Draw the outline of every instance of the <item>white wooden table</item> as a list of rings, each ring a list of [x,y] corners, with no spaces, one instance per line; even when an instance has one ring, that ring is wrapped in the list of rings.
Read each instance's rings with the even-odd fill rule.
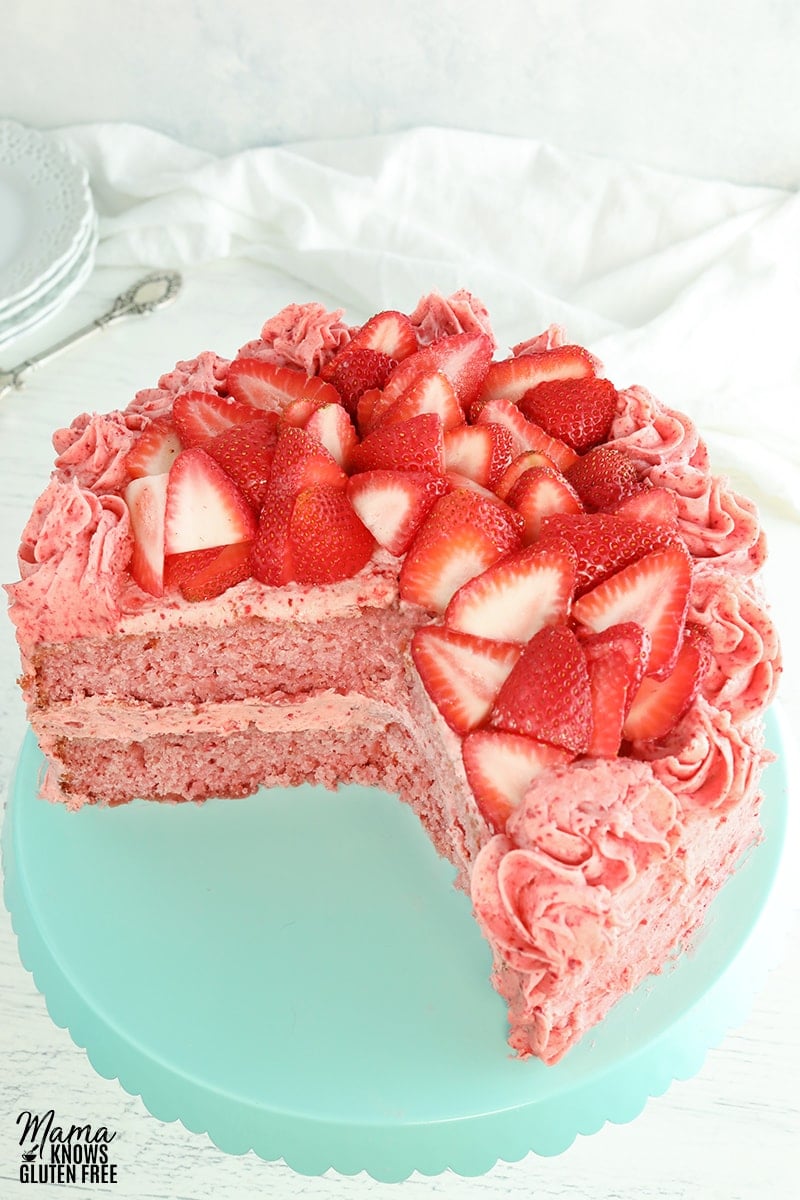
[[[528,1158],[517,1164],[498,1164],[486,1177],[468,1181],[451,1174],[430,1180],[415,1176],[400,1185],[379,1184],[367,1177],[305,1179],[279,1163],[265,1163],[253,1155],[233,1159],[217,1150],[206,1137],[158,1121],[114,1082],[99,1078],[66,1032],[53,1025],[32,980],[20,964],[7,912],[0,908],[0,1194],[1,1198],[73,1196],[235,1200],[245,1197],[424,1195],[433,1192],[444,1197],[527,1197],[533,1200],[791,1200],[800,1194],[800,934],[796,918],[785,938],[782,958],[767,979],[746,1022],[709,1053],[701,1072],[690,1081],[674,1083],[664,1096],[650,1100],[637,1120],[578,1140],[557,1159]],[[79,412],[124,406],[138,387],[151,384],[178,359],[208,346],[228,355],[256,331],[265,316],[263,281],[256,266],[228,263],[193,270],[179,303],[156,316],[109,330],[33,376],[23,390],[0,400],[0,487],[3,505],[0,575],[5,582],[16,577],[15,556],[18,534],[52,466],[51,432]],[[51,1109],[66,1123],[90,1123],[114,1130],[118,1183],[88,1187],[41,1184],[33,1190],[19,1180],[18,1113]],[[108,299],[134,279],[134,273],[99,269],[68,312],[0,357],[8,367],[102,310]],[[14,682],[19,664],[9,621],[0,627],[0,786],[5,794],[25,728],[24,710]],[[787,712],[797,729],[798,706],[790,690]]]

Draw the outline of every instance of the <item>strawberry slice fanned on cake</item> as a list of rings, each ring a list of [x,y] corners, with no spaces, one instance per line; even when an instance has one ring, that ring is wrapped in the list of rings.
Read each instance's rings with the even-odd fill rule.
[[[56,467],[21,536],[19,580],[7,587],[23,663],[22,685],[30,718],[48,765],[42,796],[68,806],[246,796],[261,787],[358,782],[395,792],[413,808],[438,852],[452,862],[494,956],[493,984],[508,1003],[511,1046],[554,1063],[622,997],[688,942],[739,854],[757,839],[764,714],[780,672],[779,644],[756,577],[766,551],[755,507],[710,470],[706,448],[689,418],[665,407],[640,387],[617,389],[595,356],[552,326],[499,357],[485,306],[463,291],[424,297],[410,314],[389,308],[353,327],[318,304],[288,306],[230,361],[206,351],[136,395],[125,411],[80,418],[55,434]]]

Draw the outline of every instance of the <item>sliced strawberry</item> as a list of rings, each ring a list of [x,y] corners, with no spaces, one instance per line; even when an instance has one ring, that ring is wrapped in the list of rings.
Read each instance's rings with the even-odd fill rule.
[[[318,485],[329,485],[344,489],[347,483],[347,474],[320,441],[306,430],[295,427],[288,427],[280,431],[275,448],[270,479],[270,488],[273,492],[295,496],[305,488]]]
[[[590,510],[609,510],[641,490],[642,486],[637,467],[633,459],[623,451],[611,446],[600,446],[590,451],[565,470],[566,477],[575,489],[585,507]]]
[[[262,582],[272,586],[280,586],[296,579],[295,563],[289,535],[296,497],[304,490],[317,487],[333,487],[343,492],[347,484],[347,475],[320,441],[304,429],[290,426],[280,430],[275,449],[268,486],[261,510],[252,553],[253,575]]]
[[[636,521],[653,523],[666,527],[677,527],[678,519],[678,508],[675,493],[664,487],[647,487],[622,500],[611,510],[616,514]]]
[[[376,421],[376,412],[384,411],[395,401],[391,400],[385,405],[383,404],[384,398],[382,389],[370,388],[365,391],[358,400],[355,421],[359,433],[363,437],[375,427]]]
[[[635,560],[655,550],[677,545],[682,547],[683,543],[676,530],[649,522],[634,520],[620,514],[593,513],[589,514],[554,514],[543,519],[540,540],[544,541],[552,536],[567,539],[577,554],[576,594],[581,594]]]
[[[445,470],[443,432],[440,418],[434,414],[426,413],[394,425],[380,426],[367,435],[351,454],[350,467],[352,472],[371,470],[406,470],[426,472],[430,474],[443,475]]]
[[[313,413],[328,403],[325,398],[300,396],[287,404],[279,414],[269,412],[262,415],[273,415],[277,417],[279,431],[288,426],[299,428],[304,428]],[[340,403],[336,407],[342,407]]]
[[[592,699],[586,657],[576,635],[565,624],[544,627],[531,638],[498,695],[490,719],[490,726],[508,732],[521,734],[580,755],[586,753],[591,738],[592,724]]]
[[[183,451],[175,460],[168,476],[165,518],[164,553],[170,554],[252,540],[256,532],[257,524],[253,511],[238,487],[213,458],[201,448],[195,447]]]
[[[548,350],[518,356],[492,363],[487,372],[478,397],[479,403],[499,398],[503,398],[515,404],[532,388],[544,382],[552,380],[580,378],[597,374],[599,363],[583,346],[565,345]]]
[[[554,469],[546,467],[534,467],[525,472],[516,482],[507,498],[508,504],[521,514],[524,520],[523,540],[527,545],[538,540],[544,519],[557,513],[582,513],[582,504],[575,491],[562,474]]]
[[[150,420],[139,434],[135,443],[125,456],[123,463],[128,477],[132,479],[144,476],[162,474],[168,472],[175,458],[182,448],[181,440],[170,416],[161,416]]]
[[[377,543],[396,556],[404,555],[430,509],[438,498],[449,491],[448,481],[441,477],[420,472],[377,470],[359,473],[351,477],[347,486],[347,495],[361,521],[370,530]]]
[[[330,361],[322,376],[333,385],[341,398],[342,403],[349,414],[355,415],[359,401],[366,390],[382,389],[398,360],[393,356],[368,347],[355,345],[351,342]]]
[[[250,405],[243,404],[217,394],[193,391],[176,396],[173,407],[173,420],[183,448],[189,448],[201,445],[210,438],[235,425],[248,422],[264,414]]]
[[[195,602],[212,599],[251,576],[251,542],[241,542],[221,547],[168,556],[165,565],[165,581],[169,581],[168,586],[176,586],[187,600]]]
[[[429,625],[416,629],[411,642],[412,658],[426,690],[449,726],[459,734],[463,734],[479,725],[489,714],[499,690],[520,655],[520,646],[505,642],[473,637],[435,625]]]
[[[610,430],[617,406],[617,392],[609,380],[590,375],[576,379],[555,379],[542,382],[523,394],[518,403],[520,410],[527,419],[537,424],[553,437],[565,442],[581,455],[605,441]]]
[[[372,407],[369,428],[364,431],[364,435],[368,432],[373,432],[379,427],[398,402],[391,392],[381,391],[377,396]],[[394,424],[399,422],[389,422]]]
[[[431,371],[422,375],[397,399],[390,403],[389,408],[375,406],[375,424],[385,425],[398,423],[424,413],[434,413],[441,418],[443,429],[447,431],[465,425],[464,416],[452,383],[442,371]]]
[[[528,450],[517,454],[496,484],[495,491],[500,499],[507,500],[510,493],[518,479],[527,471],[536,467],[546,467],[552,469],[556,469],[554,461],[538,451]]]
[[[379,352],[393,359],[398,363],[405,359],[417,351],[418,345],[416,333],[408,316],[396,310],[386,310],[374,315],[354,334],[347,348],[364,348]]]
[[[478,576],[465,583],[453,596],[445,612],[445,623],[449,628],[476,636],[525,643],[543,627],[565,621],[569,612],[575,580],[575,556],[568,544],[564,542],[560,548],[554,544],[543,548],[530,547],[503,557]]]
[[[449,470],[445,476],[451,492],[473,492],[474,496],[478,496],[488,504],[498,506],[517,535],[518,545],[522,545],[522,536],[525,525],[521,514],[498,498],[490,488],[476,483],[474,479],[470,479],[468,475],[459,475],[457,470]]]
[[[548,767],[568,764],[574,757],[569,751],[539,742],[522,735],[496,730],[478,730],[467,735],[462,744],[462,754],[467,778],[481,812],[489,825],[496,833],[503,833],[510,813],[521,803],[532,781]]]
[[[340,397],[336,389],[319,377],[309,376],[303,371],[251,358],[243,358],[232,361],[228,369],[227,386],[230,394],[235,400],[266,410],[279,412],[291,401],[299,398],[320,399],[328,403],[340,403]]]
[[[401,362],[390,377],[385,390],[391,397],[398,398],[422,376],[434,372],[441,372],[450,380],[463,412],[467,411],[477,395],[492,358],[493,346],[491,339],[481,331],[443,336]]]
[[[629,740],[649,740],[665,736],[687,712],[698,695],[711,659],[711,648],[707,633],[703,629],[689,625],[672,671],[665,679],[645,678],[635,695],[623,727],[623,736]]]
[[[165,517],[169,474],[163,473],[156,475],[145,475],[132,480],[125,489],[123,496],[129,511],[133,543],[133,549],[130,570],[135,581],[143,590],[155,596],[163,595]]]
[[[223,469],[239,487],[250,505],[257,509],[261,508],[265,498],[277,441],[277,414],[262,412],[257,419],[241,425],[233,426],[205,442],[203,448]]]
[[[168,555],[164,559],[163,577],[165,590],[180,590],[185,583],[193,576],[213,562],[220,552],[221,547],[208,547],[203,549]],[[250,543],[238,543],[238,545],[249,547]]]
[[[348,469],[354,451],[359,442],[358,436],[349,415],[340,404],[325,404],[315,409],[304,425],[307,432],[318,439],[321,444],[326,448],[337,463],[344,469]]]
[[[410,547],[400,572],[400,594],[403,599],[438,613],[443,613],[454,593],[465,583],[490,566],[503,554],[519,547],[519,535],[507,508],[502,503],[466,489],[457,489],[437,500]]]
[[[688,603],[692,572],[691,556],[678,544],[663,549],[655,550],[632,562],[578,598],[573,605],[572,615],[577,622],[595,633],[625,622],[634,622],[647,630],[651,640],[651,650],[647,673],[661,679],[672,670],[681,642]]]
[[[251,562],[253,576],[261,582],[271,586],[282,586],[295,579],[295,567],[289,537],[290,524],[297,493],[290,489],[270,486],[267,491],[267,495],[259,517],[258,530],[252,546]]]
[[[599,757],[615,757],[619,751],[623,733],[623,725],[633,699],[641,684],[650,654],[650,640],[646,630],[633,622],[610,627],[601,633],[589,635],[582,640],[590,680],[593,715],[593,727],[587,754]]]
[[[506,427],[512,436],[515,455],[532,450],[546,455],[562,473],[578,460],[578,455],[565,443],[551,437],[535,423],[526,420],[515,404],[503,398],[497,398],[487,401],[477,418],[477,424],[496,423]]]
[[[288,539],[293,565],[293,576],[296,581],[305,584],[323,584],[337,582],[357,574],[368,562],[375,546],[373,537],[360,520],[342,488],[327,486],[313,486],[300,492],[295,501],[289,524]]]
[[[487,422],[480,425],[463,425],[445,432],[444,439],[446,469],[466,476],[485,487],[493,489],[513,458],[514,446],[511,434],[504,426]]]

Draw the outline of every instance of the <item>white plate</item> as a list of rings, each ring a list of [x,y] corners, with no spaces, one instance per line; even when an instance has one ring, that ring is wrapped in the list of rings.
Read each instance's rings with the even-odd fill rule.
[[[76,235],[76,243],[70,256],[63,259],[38,281],[36,285],[17,295],[12,301],[0,305],[0,328],[8,324],[19,314],[44,300],[55,291],[59,284],[71,274],[79,260],[83,257],[90,240],[95,234],[97,221],[95,212],[90,209],[80,231]]]
[[[7,340],[6,331],[26,324],[33,312],[50,304],[53,299],[60,291],[68,286],[70,281],[85,259],[91,243],[97,240],[97,218],[93,209],[82,227],[72,255],[40,281],[39,285],[18,296],[14,303],[0,307],[0,340]]]
[[[0,323],[47,294],[56,279],[71,270],[80,256],[95,221],[94,209],[86,172],[52,136],[28,129],[12,121],[0,121]]]
[[[97,222],[94,218],[89,228],[89,234],[84,247],[66,273],[60,276],[56,285],[36,297],[35,301],[8,320],[0,322],[0,350],[24,334],[32,331],[66,305],[87,280],[93,268],[97,243]]]

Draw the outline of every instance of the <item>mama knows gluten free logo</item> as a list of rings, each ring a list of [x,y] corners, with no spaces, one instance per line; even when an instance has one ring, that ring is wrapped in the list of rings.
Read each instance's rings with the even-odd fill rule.
[[[117,1182],[117,1165],[112,1161],[109,1148],[117,1134],[101,1125],[95,1131],[90,1124],[63,1126],[57,1124],[54,1109],[38,1115],[26,1109],[17,1116],[17,1123],[21,1128],[19,1142],[22,1158],[19,1170],[19,1181],[28,1183],[85,1184],[108,1184]]]

